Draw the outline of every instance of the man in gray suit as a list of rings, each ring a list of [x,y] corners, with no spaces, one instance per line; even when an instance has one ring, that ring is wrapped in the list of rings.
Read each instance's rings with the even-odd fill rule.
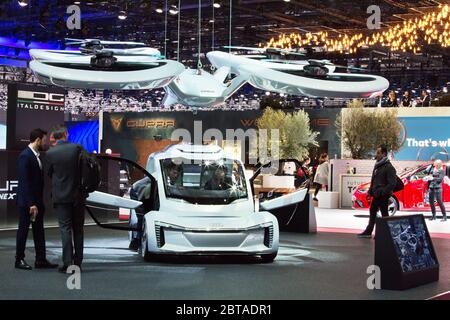
[[[74,264],[81,267],[83,256],[83,247],[84,205],[86,197],[81,191],[80,180],[80,153],[85,150],[79,145],[68,142],[68,135],[67,128],[63,125],[54,128],[53,135],[56,144],[47,153],[46,158],[48,165],[48,174],[51,178],[52,184],[52,195],[53,205],[58,218],[59,225],[61,233],[63,250],[63,266],[58,270],[63,273],[66,273],[68,267]]]

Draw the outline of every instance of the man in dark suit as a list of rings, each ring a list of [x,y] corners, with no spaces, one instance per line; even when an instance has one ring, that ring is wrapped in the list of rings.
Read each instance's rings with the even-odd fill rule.
[[[361,238],[371,238],[374,227],[375,227],[377,214],[378,210],[380,210],[382,216],[385,217],[389,216],[388,207],[389,199],[392,195],[397,182],[397,178],[396,171],[387,156],[388,154],[387,147],[383,145],[377,148],[376,157],[376,161],[373,172],[370,187],[367,195],[372,197],[370,208],[370,214],[369,223],[364,232],[357,236]]]
[[[32,224],[33,235],[36,255],[35,268],[54,268],[58,266],[49,262],[46,258],[46,252],[44,226],[43,220],[45,211],[43,199],[43,190],[44,186],[42,164],[39,152],[44,150],[46,143],[47,133],[40,129],[34,129],[30,134],[30,143],[28,147],[22,151],[18,159],[18,181],[17,204],[19,208],[19,223],[16,240],[16,257],[15,268],[26,270],[30,270],[33,268],[25,262],[25,249],[30,223]]]
[[[52,182],[52,195],[53,205],[57,215],[62,238],[63,266],[58,270],[65,274],[68,267],[74,264],[81,267],[83,256],[83,247],[84,205],[86,197],[81,191],[80,180],[80,168],[79,163],[80,153],[85,150],[79,145],[68,142],[68,134],[66,126],[62,125],[55,128],[52,133],[57,144],[47,152],[46,158],[48,165],[48,174],[51,178]]]

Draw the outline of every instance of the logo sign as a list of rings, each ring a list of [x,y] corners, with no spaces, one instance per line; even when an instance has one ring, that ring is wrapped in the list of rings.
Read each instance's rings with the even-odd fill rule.
[[[381,27],[381,10],[379,6],[375,5],[372,5],[367,8],[367,13],[372,15],[368,17],[367,22],[367,28],[370,30],[380,29]]]
[[[69,30],[80,30],[81,28],[81,10],[79,6],[77,5],[71,5],[67,7],[66,13],[71,15],[67,18],[66,25]]]
[[[64,112],[64,99],[65,99],[63,94],[52,93],[46,92],[32,91],[18,90],[17,99],[17,109],[22,110],[34,110],[51,111]]]
[[[256,119],[241,119],[241,121],[240,121],[242,126],[245,127],[256,127],[258,124],[258,120]]]
[[[155,119],[141,119],[137,120],[128,120],[125,125],[129,128],[135,129],[156,128],[171,128],[175,127],[175,120]]]
[[[124,117],[119,117],[121,118],[111,118],[111,123],[115,131],[118,131],[120,129],[123,118]]]
[[[6,181],[6,183],[2,184],[0,187],[0,200],[15,200],[17,193],[14,191],[17,189],[18,185],[18,181]]]

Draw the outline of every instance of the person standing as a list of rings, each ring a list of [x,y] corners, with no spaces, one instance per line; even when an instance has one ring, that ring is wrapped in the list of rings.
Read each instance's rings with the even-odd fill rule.
[[[44,218],[45,208],[43,198],[43,193],[44,185],[42,164],[39,153],[45,149],[47,138],[47,132],[41,129],[33,129],[30,134],[30,144],[23,150],[19,156],[17,165],[18,169],[18,180],[17,203],[19,210],[19,222],[16,240],[16,247],[15,268],[26,270],[30,270],[33,268],[25,262],[25,249],[30,223],[32,226],[36,257],[35,264],[35,268],[55,268],[59,265],[50,263],[46,258],[46,251],[44,225]]]
[[[419,99],[417,106],[418,107],[430,107],[431,105],[431,98],[427,90],[422,90],[421,95],[421,99]]]
[[[388,95],[388,100],[386,104],[386,107],[398,107],[398,103],[397,98],[395,92],[391,90]]]
[[[405,91],[401,101],[401,106],[404,107],[412,107],[412,102],[411,98],[410,93],[409,91]]]
[[[431,171],[429,178],[429,200],[432,213],[431,221],[436,219],[436,215],[435,198],[442,212],[443,217],[442,222],[447,220],[445,207],[443,203],[442,196],[442,185],[445,175],[443,167],[442,161],[438,159],[434,163],[434,167]]]
[[[297,188],[301,186],[309,187],[310,183],[309,184],[310,178],[310,174],[308,166],[310,162],[311,161],[309,157],[306,157],[301,164],[301,166],[297,169],[295,183],[295,187]]]
[[[83,249],[84,245],[83,232],[85,214],[84,207],[86,196],[81,190],[80,154],[86,151],[79,145],[68,142],[68,133],[65,125],[59,125],[53,132],[53,136],[57,144],[49,150],[46,157],[48,164],[48,174],[52,182],[52,195],[53,205],[57,215],[62,239],[63,265],[58,271],[66,273],[68,267],[73,264],[81,267],[83,256]]]
[[[329,158],[327,153],[322,153],[319,159],[319,164],[314,178],[314,182],[316,185],[316,187],[313,200],[318,201],[317,196],[318,193],[320,189],[321,189],[325,186],[327,191],[328,189],[328,185],[329,163]]]
[[[388,209],[388,203],[389,199],[392,194],[397,182],[396,170],[388,159],[388,154],[387,147],[382,145],[377,148],[376,155],[376,161],[371,180],[371,184],[367,194],[368,197],[372,197],[370,208],[370,214],[369,223],[364,232],[358,235],[358,237],[365,238],[371,238],[373,230],[375,226],[378,209],[380,210],[383,217],[389,216]]]

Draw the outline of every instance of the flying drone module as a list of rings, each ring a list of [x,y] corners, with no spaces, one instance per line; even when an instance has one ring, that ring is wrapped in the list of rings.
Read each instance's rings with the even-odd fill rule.
[[[259,53],[258,55],[240,55],[217,51],[208,52],[207,56],[212,65],[217,68],[226,66],[230,68],[231,73],[248,75],[250,85],[263,90],[293,95],[302,95],[316,97],[351,98],[368,98],[378,96],[390,86],[388,80],[380,76],[364,74],[344,73],[335,73],[336,67],[341,67],[349,69],[359,69],[334,65],[329,60],[284,60],[270,57],[278,52],[278,56],[286,56],[290,54],[287,49],[263,48],[231,47],[242,50],[253,50]],[[294,51],[291,55],[304,55]]]
[[[54,50],[30,49],[30,55],[32,59],[29,66],[40,81],[46,84],[72,88],[93,89],[152,89],[165,86],[184,70],[184,66],[178,62],[164,59],[157,49],[146,47],[144,43],[109,41],[104,41],[93,39],[74,40],[66,45],[80,44],[80,48],[76,51],[64,50]],[[127,48],[114,48],[121,45]]]
[[[221,67],[213,74],[201,69],[187,69],[164,88],[166,92],[163,102],[164,106],[170,106],[177,103],[194,107],[204,107],[215,106],[223,103],[249,80],[247,74],[242,74],[228,81],[227,81],[230,71],[230,67]]]

